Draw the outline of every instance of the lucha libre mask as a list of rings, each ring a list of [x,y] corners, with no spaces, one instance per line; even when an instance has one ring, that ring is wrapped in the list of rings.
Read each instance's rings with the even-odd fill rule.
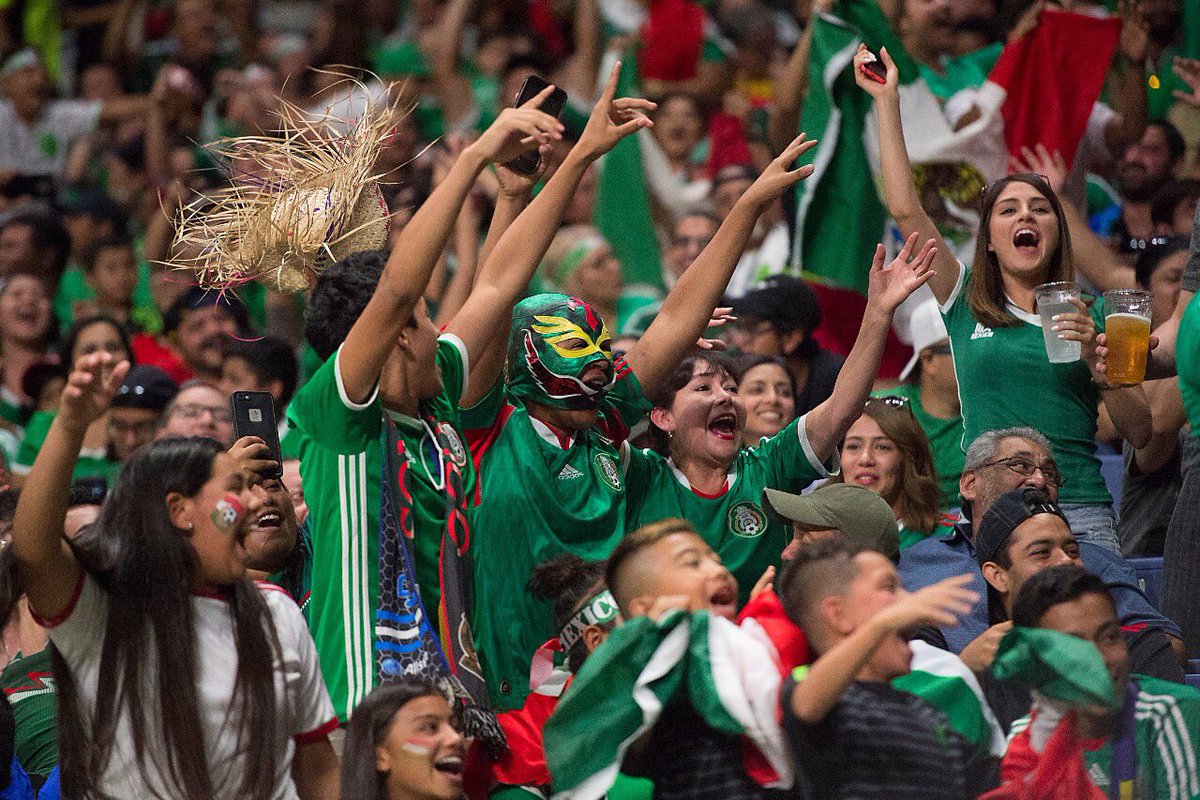
[[[557,409],[572,410],[595,409],[616,380],[611,350],[611,339],[603,321],[591,306],[582,300],[562,294],[539,294],[526,299],[516,306],[508,350],[507,382],[510,393],[522,399]],[[582,377],[589,368],[598,364],[604,368],[603,380],[584,384]]]

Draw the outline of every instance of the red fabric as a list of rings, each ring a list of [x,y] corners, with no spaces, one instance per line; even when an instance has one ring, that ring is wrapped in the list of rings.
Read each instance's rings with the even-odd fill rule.
[[[866,306],[866,297],[852,290],[809,281],[809,285],[816,295],[821,309],[821,322],[813,333],[813,338],[824,349],[847,356],[856,340]],[[878,373],[878,378],[897,379],[912,355],[912,349],[897,338],[893,330],[889,329],[888,336]]]
[[[540,42],[545,46],[547,53],[555,61],[562,59],[570,54],[570,48],[567,40],[566,27],[555,17],[549,0],[531,0],[529,7],[529,18],[530,26]]]
[[[740,611],[737,621],[739,625],[747,619],[754,619],[761,626],[775,647],[779,657],[781,675],[787,676],[795,667],[811,663],[811,656],[804,632],[787,617],[780,599],[773,589],[768,588],[751,599]]]
[[[313,743],[321,740],[338,728],[338,720],[335,716],[315,730],[293,736],[294,741],[297,746],[301,746]]]
[[[1100,96],[1108,66],[1116,50],[1121,26],[1120,20],[1114,17],[1100,18],[1074,13],[1047,10],[1042,12],[1037,26],[1022,38],[1007,46],[988,78],[1008,92],[1002,108],[1008,150],[1014,157],[1021,157],[1021,147],[1042,144],[1051,152],[1060,151],[1068,164],[1072,163],[1094,104]]]
[[[709,179],[713,178],[723,167],[731,165],[747,165],[753,163],[747,139],[744,121],[736,116],[720,112],[712,116],[709,129],[710,139],[710,154],[706,169]]]
[[[550,696],[533,693],[526,698],[525,705],[520,709],[497,714],[497,719],[506,736],[509,751],[499,762],[490,762],[477,742],[473,743],[468,754],[464,777],[464,789],[470,799],[485,798],[496,785],[519,786],[523,785],[550,786],[550,775],[545,760],[542,733],[547,720],[554,710],[562,694]]]
[[[1063,718],[1049,738],[1042,753],[1035,753],[1030,744],[1030,727],[1026,729],[1013,739],[1001,763],[1001,786],[981,796],[979,800],[1106,800],[1106,795],[1089,779],[1082,755],[1085,743],[1077,736],[1075,712],[1070,712]]]
[[[150,334],[143,333],[134,336],[131,342],[134,358],[139,365],[150,365],[158,367],[168,374],[179,385],[195,377],[193,371],[188,368],[174,351]]]
[[[690,80],[696,75],[703,44],[704,11],[699,6],[689,0],[650,0],[649,16],[640,32],[639,70],[641,78],[668,81]]]

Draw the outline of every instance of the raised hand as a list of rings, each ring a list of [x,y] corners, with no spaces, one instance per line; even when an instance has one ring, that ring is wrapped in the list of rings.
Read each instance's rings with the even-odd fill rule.
[[[1196,107],[1200,107],[1200,60],[1181,57],[1175,57],[1172,66],[1174,73],[1189,87],[1190,93],[1178,89],[1173,92],[1175,98]]]
[[[1132,63],[1139,66],[1145,62],[1149,51],[1150,39],[1149,27],[1140,0],[1121,0],[1118,9],[1118,13],[1122,21],[1122,25],[1119,41],[1119,51]]]
[[[714,311],[707,327],[709,330],[720,328],[737,319],[732,313],[732,307],[717,307]],[[696,343],[697,347],[703,350],[716,351],[724,351],[728,349],[728,343],[721,338],[706,338],[702,337]]]
[[[279,467],[278,463],[269,457],[269,448],[265,441],[255,436],[247,436],[237,439],[228,451],[240,470],[258,475],[270,475]]]
[[[130,366],[129,361],[116,362],[110,353],[94,353],[81,358],[69,376],[66,387],[62,393],[58,415],[65,423],[79,430],[84,429],[107,411]]]
[[[879,613],[878,620],[887,630],[898,633],[919,625],[931,625],[946,627],[955,625],[960,617],[970,612],[979,595],[968,587],[973,577],[964,574],[949,578],[902,597]]]
[[[641,98],[614,98],[622,63],[616,62],[599,100],[593,108],[587,124],[576,146],[582,154],[593,160],[610,151],[626,136],[640,129],[653,127],[653,121],[646,115],[657,108],[657,104]]]
[[[856,84],[874,98],[877,99],[886,95],[895,95],[898,91],[899,73],[894,61],[888,53],[885,47],[880,49],[880,59],[886,67],[886,83],[881,84],[864,74],[862,68],[863,64],[873,60],[873,56],[864,43],[860,45],[853,59],[853,73]]]
[[[791,142],[781,155],[774,159],[757,179],[746,191],[738,202],[752,204],[759,214],[787,190],[811,175],[815,168],[811,165],[806,165],[791,170],[792,165],[805,153],[817,146],[818,140],[808,140],[806,133],[802,133]]]
[[[538,109],[554,90],[554,86],[548,86],[520,107],[504,109],[497,118],[472,146],[491,163],[504,163],[532,149],[561,139],[565,128],[558,119]]]
[[[1069,169],[1061,153],[1056,150],[1052,155],[1043,144],[1038,143],[1033,150],[1026,146],[1022,147],[1022,160],[1011,156],[1009,164],[1011,172],[1026,172],[1044,176],[1055,194],[1061,196],[1064,189]]]
[[[885,252],[882,244],[877,246],[869,274],[868,289],[868,304],[876,306],[889,314],[893,313],[916,289],[927,282],[936,274],[931,267],[938,252],[933,239],[927,239],[920,252],[913,256],[920,233],[914,232],[894,259],[884,266]]]

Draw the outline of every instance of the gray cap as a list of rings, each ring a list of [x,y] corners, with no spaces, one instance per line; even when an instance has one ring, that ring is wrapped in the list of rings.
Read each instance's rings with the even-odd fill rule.
[[[764,489],[763,505],[768,514],[783,522],[794,523],[813,529],[837,529],[853,543],[878,550],[893,558],[899,553],[899,530],[893,510],[880,495],[864,487],[838,483],[823,486],[806,495],[798,495],[771,489]]]

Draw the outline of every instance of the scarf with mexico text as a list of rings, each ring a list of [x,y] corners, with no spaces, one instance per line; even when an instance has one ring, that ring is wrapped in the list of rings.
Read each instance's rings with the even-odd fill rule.
[[[431,624],[420,596],[409,542],[414,536],[413,488],[424,454],[409,452],[393,421],[385,419],[383,442],[386,463],[382,491],[381,527],[379,552],[380,600],[376,615],[375,646],[380,682],[387,683],[407,675],[429,679],[454,698],[454,704],[462,716],[465,734],[480,740],[490,757],[496,758],[507,752],[504,734],[491,710],[466,613],[469,603],[469,578],[464,558],[469,545],[466,496],[460,467],[465,451],[452,426],[442,424],[422,409],[421,423],[425,431],[421,444],[428,447],[442,473],[434,478],[444,495],[446,523],[441,536],[439,563],[440,604],[436,632]]]

